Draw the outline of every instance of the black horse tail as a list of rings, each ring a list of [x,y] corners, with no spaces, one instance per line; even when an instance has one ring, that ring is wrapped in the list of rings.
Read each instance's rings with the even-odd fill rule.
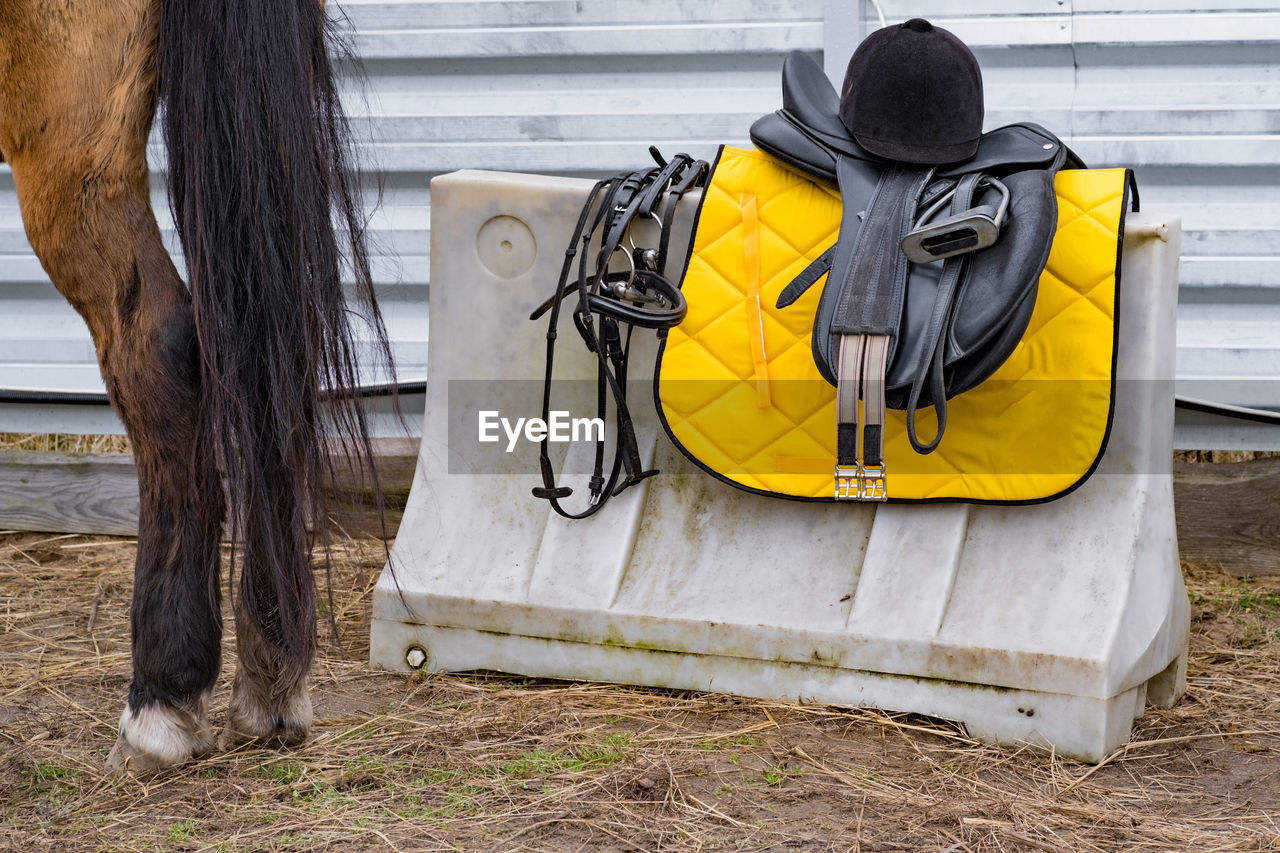
[[[390,370],[390,350],[374,296],[359,188],[353,177],[349,128],[341,107],[329,50],[336,37],[321,0],[164,0],[160,5],[156,51],[158,91],[169,160],[171,203],[186,259],[201,359],[201,386],[208,440],[218,449],[227,483],[233,548],[231,585],[239,617],[251,620],[284,669],[309,668],[315,652],[315,583],[311,558],[312,534],[327,549],[325,485],[332,445],[351,453],[377,490],[368,427],[357,392],[356,345],[342,283],[344,245],[365,322]]]

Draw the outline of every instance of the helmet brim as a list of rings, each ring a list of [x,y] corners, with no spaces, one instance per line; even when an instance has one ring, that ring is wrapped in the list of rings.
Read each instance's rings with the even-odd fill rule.
[[[875,139],[864,134],[853,134],[856,141],[866,150],[876,155],[887,159],[922,165],[940,165],[964,161],[975,155],[978,149],[980,137],[946,145],[920,146]]]

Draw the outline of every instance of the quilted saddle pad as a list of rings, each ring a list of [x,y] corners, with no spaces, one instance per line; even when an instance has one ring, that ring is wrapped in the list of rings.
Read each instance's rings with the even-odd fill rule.
[[[689,306],[685,321],[669,332],[657,359],[655,386],[659,416],[670,438],[692,461],[717,478],[751,492],[803,500],[834,500],[836,421],[835,389],[818,375],[810,348],[812,323],[823,281],[786,309],[774,307],[781,290],[837,239],[841,214],[840,194],[758,151],[722,147],[702,200],[682,288]],[[889,410],[884,445],[889,500],[1037,503],[1068,494],[1092,473],[1105,450],[1113,413],[1120,260],[1124,215],[1130,204],[1131,173],[1124,169],[1059,171],[1056,180],[1058,219],[1050,256],[1038,284],[1035,308],[1023,338],[1009,358],[987,381],[949,401],[947,431],[939,448],[929,455],[916,454],[907,439],[903,412]],[[933,434],[932,409],[917,415],[921,435]]]

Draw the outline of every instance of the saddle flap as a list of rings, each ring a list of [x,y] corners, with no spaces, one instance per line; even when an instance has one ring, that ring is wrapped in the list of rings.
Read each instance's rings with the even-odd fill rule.
[[[1037,281],[1046,263],[1057,224],[1058,207],[1054,191],[1054,173],[1043,170],[1027,170],[1010,176],[1006,179],[1011,197],[1008,227],[1002,229],[1001,239],[992,246],[972,255],[968,262],[970,270],[956,298],[955,313],[948,344],[948,362],[952,363],[985,345],[1003,325],[1001,319],[1011,316],[1026,299],[1034,300]],[[955,394],[965,389],[954,388]]]

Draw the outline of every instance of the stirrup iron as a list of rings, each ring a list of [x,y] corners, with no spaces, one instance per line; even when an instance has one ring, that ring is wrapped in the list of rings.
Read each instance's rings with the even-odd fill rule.
[[[978,185],[994,187],[1001,195],[1001,201],[993,214],[990,205],[976,206],[936,222],[930,221],[955,194],[954,188],[943,194],[920,216],[914,228],[902,237],[900,244],[903,252],[912,263],[922,264],[980,250],[996,243],[1008,211],[1010,194],[1003,182],[986,175]]]

